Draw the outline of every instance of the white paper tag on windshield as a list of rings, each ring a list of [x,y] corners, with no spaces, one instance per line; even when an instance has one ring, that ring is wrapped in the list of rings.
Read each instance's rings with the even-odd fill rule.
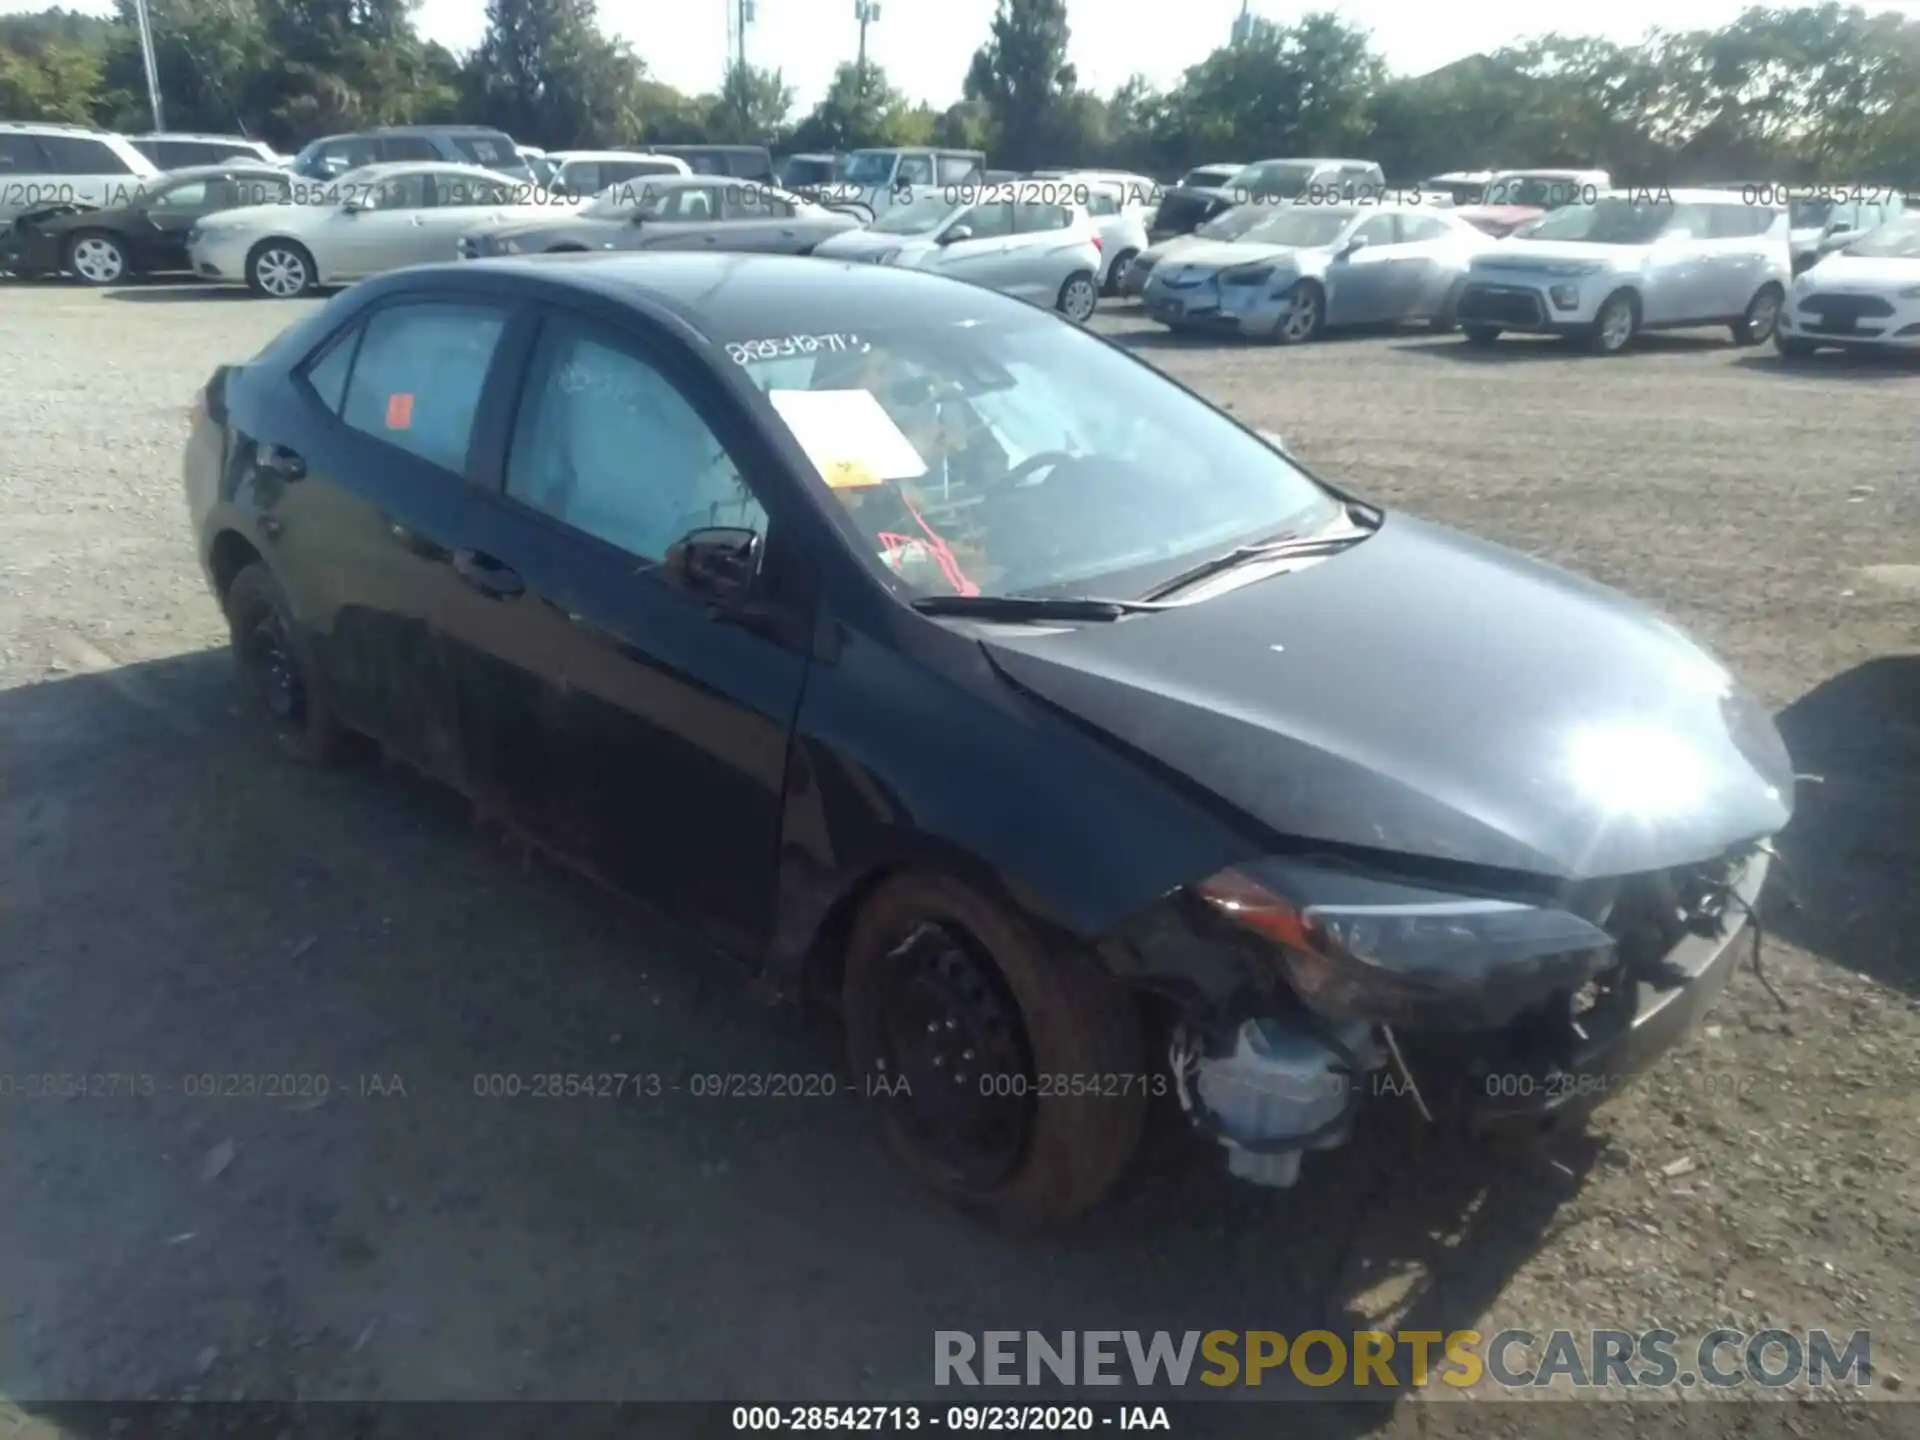
[[[768,390],[769,400],[831,489],[859,488],[923,476],[929,468],[914,446],[872,394],[865,390]]]

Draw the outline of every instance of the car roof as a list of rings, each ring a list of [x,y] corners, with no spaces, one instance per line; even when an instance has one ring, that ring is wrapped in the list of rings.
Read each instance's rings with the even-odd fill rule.
[[[255,176],[262,178],[284,178],[291,184],[295,178],[288,171],[264,161],[244,156],[236,156],[229,160],[177,168],[166,172],[160,178],[169,183],[230,175]]]
[[[143,133],[128,137],[136,140],[181,141],[231,143],[254,147],[265,146],[266,142],[255,138],[232,134],[223,134],[208,132],[182,132],[162,131]]]
[[[979,286],[904,269],[815,257],[741,253],[653,251],[502,257],[415,268],[404,274],[537,276],[546,283],[628,306],[664,310],[711,340],[719,342],[791,335],[827,335],[857,329],[863,316],[909,317],[931,328],[1034,315],[1033,306]]]
[[[344,132],[350,134],[382,135],[387,134],[482,134],[492,136],[507,134],[496,127],[477,124],[411,124],[374,127],[365,131]],[[342,138],[336,136],[327,138]]]
[[[1585,175],[1602,174],[1606,172],[1598,168],[1516,168],[1501,170],[1493,173],[1500,177],[1524,177],[1573,178]]]
[[[473,164],[447,161],[390,161],[374,163],[356,168],[348,173],[359,177],[362,182],[383,180],[417,173],[458,175],[472,177],[483,177],[493,180],[511,183],[511,178],[485,167]]]
[[[1278,156],[1250,162],[1250,165],[1264,165],[1285,163],[1318,166],[1341,165],[1373,165],[1377,162],[1355,158]]]
[[[680,157],[652,152],[596,149],[565,149],[545,152],[546,158],[566,161],[580,159],[628,162],[645,161],[649,159],[674,160]]]

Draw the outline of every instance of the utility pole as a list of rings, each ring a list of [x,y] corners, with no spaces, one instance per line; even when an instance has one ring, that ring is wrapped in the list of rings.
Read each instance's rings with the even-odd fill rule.
[[[879,0],[855,0],[856,17],[859,27],[859,36],[856,71],[857,81],[857,94],[864,100],[866,81],[866,32],[869,24],[878,22],[881,17],[881,8]]]
[[[146,0],[135,0],[135,9],[154,132],[165,131],[164,113],[149,15]]]

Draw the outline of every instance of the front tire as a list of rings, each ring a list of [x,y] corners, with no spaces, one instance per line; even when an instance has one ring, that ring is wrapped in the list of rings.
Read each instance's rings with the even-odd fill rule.
[[[1748,346],[1763,344],[1775,335],[1784,295],[1778,286],[1770,284],[1762,287],[1753,298],[1743,316],[1730,327],[1735,345]]]
[[[1610,356],[1622,354],[1630,348],[1639,328],[1639,309],[1632,292],[1621,290],[1609,295],[1599,307],[1587,337],[1588,346],[1594,353]]]
[[[249,288],[258,296],[284,299],[296,298],[314,289],[317,283],[317,270],[310,252],[296,242],[277,239],[261,241],[249,255],[246,265],[246,277]]]
[[[1119,295],[1126,272],[1133,262],[1137,252],[1132,250],[1122,250],[1114,258],[1107,271],[1107,277],[1102,293],[1110,297]]]
[[[1147,1077],[1140,1013],[1133,997],[1082,951],[1046,941],[1022,916],[957,880],[941,876],[905,876],[887,882],[870,898],[853,928],[846,961],[843,1010],[851,1066],[878,1107],[882,1134],[892,1154],[921,1184],[1010,1230],[1070,1220],[1099,1201],[1112,1189],[1138,1147],[1145,1121]],[[1094,1094],[1062,1083],[1078,1076],[1093,1081]]]
[[[1325,294],[1313,281],[1302,280],[1294,285],[1288,293],[1288,309],[1282,314],[1271,335],[1273,342],[1283,345],[1307,343],[1320,337],[1325,327]]]
[[[1064,282],[1057,298],[1056,309],[1065,317],[1077,324],[1085,324],[1092,316],[1098,304],[1099,292],[1096,276],[1088,272],[1076,272]]]
[[[1463,337],[1466,344],[1478,347],[1490,347],[1498,341],[1501,331],[1499,327],[1468,324],[1463,327]]]
[[[1801,337],[1787,335],[1776,327],[1772,336],[1777,353],[1783,357],[1793,359],[1804,359],[1813,355],[1817,347],[1811,342]]]
[[[282,590],[264,563],[255,562],[240,570],[229,587],[224,600],[233,657],[243,689],[285,752],[306,763],[327,764],[346,758],[353,748],[353,736],[337,721],[325,698],[320,675],[309,646],[303,643]]]
[[[124,243],[114,236],[103,231],[85,231],[76,234],[69,239],[65,248],[65,269],[78,280],[91,286],[102,287],[120,283],[131,275],[133,267]]]

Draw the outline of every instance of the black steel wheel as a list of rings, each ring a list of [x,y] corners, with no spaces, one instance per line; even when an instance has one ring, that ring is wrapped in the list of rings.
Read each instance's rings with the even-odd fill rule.
[[[948,876],[901,876],[886,883],[866,902],[853,928],[846,960],[843,1007],[850,1061],[878,1112],[883,1138],[902,1165],[933,1190],[999,1224],[1018,1229],[1069,1219],[1095,1204],[1114,1186],[1139,1143],[1150,1085],[1135,998],[1077,947],[1044,940],[1034,925],[1010,906]]]
[[[235,577],[224,596],[232,651],[241,684],[283,747],[300,759],[320,764],[343,758],[351,748],[352,736],[338,723],[326,701],[316,667],[300,637],[282,593],[264,563],[246,565]]]

